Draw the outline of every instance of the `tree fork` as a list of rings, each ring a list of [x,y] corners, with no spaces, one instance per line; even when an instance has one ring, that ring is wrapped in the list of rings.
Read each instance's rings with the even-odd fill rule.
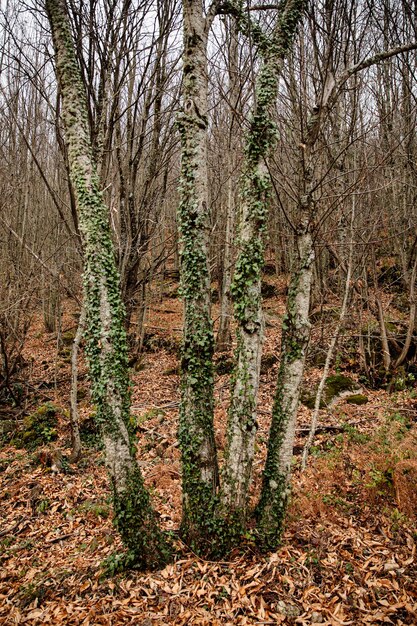
[[[291,48],[304,7],[304,2],[299,0],[288,0],[283,6],[272,37],[268,39],[257,25],[252,24],[242,6],[238,7],[237,20],[241,31],[251,33],[261,52],[263,61],[256,87],[256,102],[245,144],[245,158],[241,186],[240,252],[237,260],[232,289],[235,317],[237,321],[237,339],[236,360],[228,425],[228,441],[226,450],[221,497],[220,515],[231,522],[227,525],[231,543],[243,531],[247,515],[248,491],[251,477],[257,426],[256,414],[264,327],[261,299],[261,277],[264,260],[264,236],[266,228],[270,187],[270,178],[265,162],[276,141],[276,129],[271,117],[271,110],[276,100],[279,80],[285,58]]]

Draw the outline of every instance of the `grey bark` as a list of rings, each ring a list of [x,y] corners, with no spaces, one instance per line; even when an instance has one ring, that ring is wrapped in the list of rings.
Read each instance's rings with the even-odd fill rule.
[[[299,196],[299,223],[296,236],[298,256],[296,270],[292,275],[287,304],[286,316],[284,320],[280,367],[273,410],[267,457],[260,500],[257,509],[259,539],[264,548],[275,548],[279,542],[290,490],[291,463],[300,390],[304,370],[306,353],[310,334],[309,309],[310,305],[314,253],[313,242],[313,227],[315,212],[314,194],[316,181],[316,175],[313,149],[318,139],[323,120],[336,101],[341,89],[352,76],[364,69],[404,51],[416,48],[417,44],[413,43],[379,53],[343,70],[337,77],[331,69],[328,69],[320,97],[313,109],[307,124],[305,141],[301,145],[301,156],[302,172]],[[329,68],[331,64],[329,56]]]
[[[253,32],[262,54],[263,61],[256,87],[256,103],[246,141],[242,180],[239,234],[239,251],[232,289],[237,327],[237,349],[227,436],[228,440],[226,451],[221,496],[221,505],[224,517],[235,522],[229,524],[230,534],[237,533],[242,528],[247,515],[248,491],[251,477],[257,424],[256,415],[264,326],[261,298],[261,277],[264,260],[264,244],[263,239],[266,227],[270,184],[270,179],[265,160],[276,140],[276,130],[271,118],[271,111],[276,99],[279,81],[285,58],[291,48],[297,27],[302,15],[304,4],[298,0],[287,0],[277,18],[275,29],[271,39],[266,38],[259,28],[247,23],[246,13],[240,16],[240,23],[242,30]]]
[[[325,384],[333,357],[338,338],[345,318],[350,292],[350,285],[352,273],[353,257],[353,228],[355,217],[355,196],[353,196],[351,218],[350,231],[349,255],[348,259],[343,300],[338,321],[326,355],[325,364],[317,392],[312,416],[310,429],[307,440],[305,444],[302,457],[301,468],[303,471],[306,467],[309,453],[316,431],[321,399]]]
[[[178,217],[180,237],[180,268],[181,290],[184,306],[184,326],[181,362],[181,395],[179,437],[182,456],[183,500],[183,512],[181,528],[182,537],[199,553],[211,553],[211,533],[218,483],[218,473],[213,421],[213,362],[214,337],[210,309],[210,277],[208,261],[209,213],[207,181],[207,93],[208,87],[207,64],[207,37],[214,13],[204,16],[201,0],[183,0],[183,33],[184,41],[183,64],[182,108],[178,123],[180,129],[182,150],[181,163],[180,202]]]
[[[233,266],[233,244],[235,232],[236,194],[236,177],[237,157],[236,134],[238,130],[236,115],[239,99],[238,62],[238,31],[235,18],[229,18],[228,27],[230,40],[228,65],[229,81],[229,95],[230,105],[227,156],[228,171],[226,211],[226,225],[225,238],[222,257],[222,263],[223,267],[220,300],[219,327],[216,340],[216,347],[218,351],[226,351],[230,349],[232,339],[230,325],[232,313],[232,303],[231,290]]]
[[[86,98],[74,49],[65,0],[47,0],[46,5],[55,51],[56,72],[62,97],[62,118],[68,152],[69,170],[75,194],[84,251],[84,284],[87,319],[87,354],[92,384],[92,396],[105,447],[105,458],[113,489],[115,515],[114,521],[129,552],[128,563],[143,567],[154,567],[166,560],[168,553],[166,542],[159,528],[135,457],[134,434],[130,422],[130,407],[126,336],[124,328],[124,312],[120,294],[119,277],[116,267],[107,209],[102,198],[89,133]]]

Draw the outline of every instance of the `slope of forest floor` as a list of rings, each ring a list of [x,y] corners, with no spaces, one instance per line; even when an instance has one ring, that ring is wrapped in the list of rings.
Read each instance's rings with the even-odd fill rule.
[[[294,491],[281,548],[272,554],[259,555],[249,533],[238,550],[221,563],[199,559],[177,539],[177,560],[161,571],[146,574],[133,571],[113,577],[103,577],[103,563],[122,547],[112,526],[108,485],[99,440],[93,428],[84,367],[80,373],[81,420],[84,425],[84,456],[78,465],[68,465],[70,434],[67,417],[70,377],[68,351],[56,348],[56,335],[44,333],[40,317],[35,316],[26,350],[26,380],[38,405],[50,401],[62,408],[58,440],[32,451],[7,444],[0,449],[1,511],[0,624],[164,625],[327,624],[417,624],[416,488],[417,480],[417,396],[412,389],[391,394],[364,389],[369,402],[363,405],[349,404],[342,399],[320,415],[321,420],[307,470],[302,475],[298,466],[311,412],[305,405],[300,408],[293,481]],[[133,372],[132,411],[137,427],[139,461],[164,528],[176,532],[181,516],[180,456],[176,440],[179,394],[178,357],[182,306],[175,297],[152,301],[143,357]],[[270,412],[278,364],[280,327],[284,308],[283,298],[267,299],[267,332],[259,405],[259,426],[252,498],[258,493],[268,433]],[[216,437],[220,459],[224,449],[229,383],[226,357],[220,359],[216,381]],[[310,389],[319,381],[320,369],[308,368],[305,387]],[[70,310],[63,317],[63,331],[71,330],[75,323]],[[53,462],[57,449],[64,453],[63,462]]]

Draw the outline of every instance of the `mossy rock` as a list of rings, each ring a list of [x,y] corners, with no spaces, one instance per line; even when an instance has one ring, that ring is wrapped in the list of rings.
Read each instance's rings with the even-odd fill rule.
[[[139,372],[145,370],[147,364],[146,359],[142,358],[138,358],[134,364],[133,368],[135,372]]]
[[[143,344],[143,350],[149,352],[156,352],[161,349],[165,349],[169,354],[175,354],[179,355],[181,347],[181,341],[179,337],[173,336],[165,336],[159,335],[155,333],[145,333]]]
[[[71,359],[71,349],[65,346],[64,346],[59,350],[59,354],[61,358],[67,358]]]
[[[325,408],[340,396],[350,391],[354,392],[359,389],[358,383],[352,379],[346,376],[339,374],[338,374],[327,377],[325,383],[324,392],[323,392],[320,403],[320,408]],[[314,392],[304,391],[301,394],[301,402],[310,409],[314,409],[317,386]]]
[[[359,388],[358,387],[357,383],[351,378],[341,374],[338,374],[327,377],[325,383],[325,392],[326,398],[329,402],[335,397],[346,391],[353,391]]]
[[[363,394],[353,394],[353,395],[346,397],[345,400],[347,403],[357,405],[362,405],[368,403],[369,400],[367,396]]]
[[[87,397],[88,393],[88,392],[86,389],[80,388],[78,389],[77,390],[77,400],[79,401],[83,400]]]
[[[307,357],[307,361],[310,366],[319,367],[324,367],[326,359],[326,351],[322,347],[318,346],[311,346],[308,353]]]
[[[179,297],[179,290],[178,286],[173,286],[173,287],[166,289],[163,294],[165,298],[170,299],[175,299]]]
[[[260,367],[261,374],[265,374],[266,373],[278,362],[278,356],[272,353],[270,354],[266,354],[262,356],[261,361],[261,369]]]
[[[55,405],[51,402],[48,402],[41,406],[33,413],[25,417],[23,421],[22,431],[17,435],[13,441],[14,444],[29,449],[33,449],[57,439],[58,415],[62,412],[60,408]]]
[[[312,393],[306,390],[301,391],[300,399],[301,403],[308,407],[309,409],[313,410],[315,405],[315,403],[316,393]],[[327,404],[322,395],[320,402],[320,409],[326,408]]]

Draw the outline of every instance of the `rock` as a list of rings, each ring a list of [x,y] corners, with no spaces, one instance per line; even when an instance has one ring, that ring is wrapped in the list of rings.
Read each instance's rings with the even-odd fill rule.
[[[75,338],[76,330],[72,329],[62,333],[61,338],[62,343],[66,346],[72,346],[73,342]]]
[[[295,618],[300,616],[301,612],[299,608],[295,605],[285,603],[285,602],[281,600],[277,602],[277,606],[281,613],[291,618]]]
[[[314,611],[311,615],[311,623],[323,623],[323,615],[319,612]]]
[[[42,449],[37,455],[37,461],[45,467],[50,468],[52,472],[57,473],[64,471],[64,459],[63,455],[59,449],[53,447]]]
[[[347,396],[345,399],[346,402],[350,404],[361,405],[368,403],[369,400],[367,396],[363,394],[352,394],[354,395]]]
[[[360,391],[361,387],[352,378],[339,374],[338,374],[327,377],[325,384],[324,391],[321,398],[320,404],[320,408],[324,408],[329,407],[336,403],[339,399],[348,396],[360,395],[351,393],[349,392]],[[317,387],[313,392],[305,391],[301,392],[301,402],[311,409],[314,408]]]

